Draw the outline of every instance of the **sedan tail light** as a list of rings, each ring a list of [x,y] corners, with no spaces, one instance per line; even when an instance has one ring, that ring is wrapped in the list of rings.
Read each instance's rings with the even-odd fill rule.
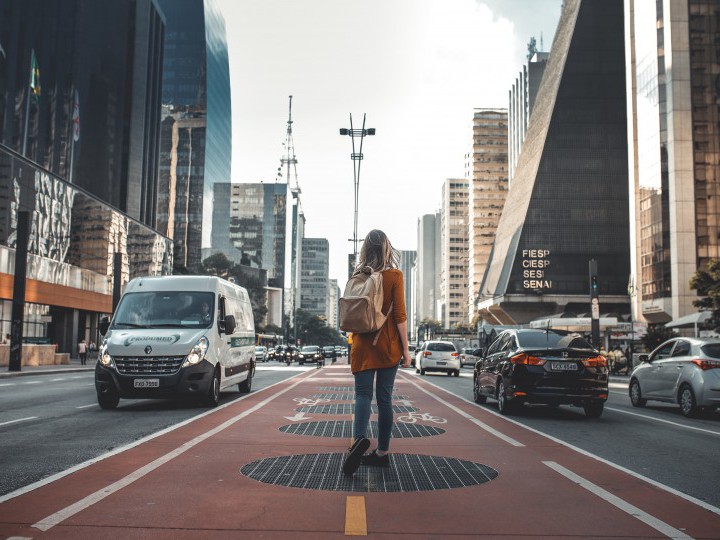
[[[701,368],[699,369],[706,370],[720,368],[720,360],[713,360],[697,358],[693,358],[691,362]]]
[[[426,351],[422,354],[424,354],[424,356],[431,356],[432,353],[428,351]]]
[[[458,353],[457,352],[453,352],[452,354],[451,352],[451,356],[456,357],[458,356]]]
[[[582,361],[585,367],[607,367],[607,360],[603,355],[598,355],[598,356],[590,358],[585,359]]]
[[[509,361],[514,364],[531,365],[536,365],[541,366],[545,364],[546,360],[541,358],[528,355],[524,353],[520,353],[510,358]]]

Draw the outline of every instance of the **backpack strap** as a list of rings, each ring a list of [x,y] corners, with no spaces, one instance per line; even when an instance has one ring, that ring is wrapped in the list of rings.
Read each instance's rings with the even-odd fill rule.
[[[372,343],[373,346],[376,346],[377,342],[379,338],[379,335],[382,329],[389,318],[390,315],[392,311],[393,306],[393,302],[391,302],[388,312],[384,321],[380,328],[375,332],[375,336]]]

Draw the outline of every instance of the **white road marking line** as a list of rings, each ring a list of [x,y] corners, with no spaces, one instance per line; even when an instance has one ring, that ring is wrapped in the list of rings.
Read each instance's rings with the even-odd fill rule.
[[[606,490],[553,461],[543,461],[542,463],[599,497],[620,510],[632,516],[670,538],[677,539],[691,539],[692,537],[666,523],[624,500],[614,495]]]
[[[14,386],[16,384],[12,383],[7,383],[3,384],[0,384],[0,387]]]
[[[43,381],[26,381],[28,382],[24,382],[21,384],[39,384]]]
[[[66,379],[64,378],[54,378],[56,379],[52,379],[51,382],[62,381]]]
[[[436,400],[443,405],[454,411],[478,426],[482,429],[508,443],[516,447],[524,447],[525,445],[514,439],[502,433],[458,408],[440,399],[440,397],[433,394],[423,388],[415,382],[405,378],[405,380]]]
[[[1,423],[0,422],[0,426],[3,426],[11,424],[30,420],[36,419],[39,417],[33,416],[32,417],[28,417],[14,420],[8,421]]]
[[[712,505],[706,502],[684,493],[627,468],[600,457],[595,454],[548,434],[528,426],[510,418],[503,416],[496,412],[473,402],[468,399],[430,382],[426,380],[427,383],[476,407],[507,422],[511,423],[581,454],[585,456],[593,459],[645,482],[703,508],[715,514],[720,515],[720,508]]]
[[[98,404],[97,403],[93,403],[91,404],[90,404],[82,406],[78,406],[75,408],[79,409],[90,408],[88,407],[98,406]]]
[[[297,381],[286,388],[272,395],[243,412],[208,431],[186,442],[172,451],[160,457],[113,483],[87,496],[73,504],[39,521],[31,526],[42,531],[46,531],[58,524],[120,490],[157,469],[195,446],[221,432],[256,411],[262,408],[276,398],[298,386],[303,381]],[[312,378],[312,374],[307,378]]]
[[[720,432],[688,425],[686,425],[671,421],[647,415],[610,407],[606,407],[604,409],[625,414],[663,423],[672,425],[681,428],[705,433],[717,436],[720,436]]]

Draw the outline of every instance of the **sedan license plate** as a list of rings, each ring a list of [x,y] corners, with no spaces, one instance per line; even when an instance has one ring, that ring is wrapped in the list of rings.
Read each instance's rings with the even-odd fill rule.
[[[439,365],[443,366],[447,364],[447,362],[443,361],[439,361],[438,360],[437,365]]]
[[[572,362],[551,362],[550,366],[552,370],[559,371],[576,371],[578,368],[576,363]]]
[[[155,388],[159,387],[159,379],[134,379],[134,388]]]

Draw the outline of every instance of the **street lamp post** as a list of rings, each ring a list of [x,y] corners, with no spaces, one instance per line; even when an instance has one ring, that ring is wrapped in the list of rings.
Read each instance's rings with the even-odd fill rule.
[[[362,128],[358,129],[353,128],[352,114],[350,114],[350,129],[344,128],[340,128],[339,133],[343,136],[350,136],[352,141],[352,150],[351,159],[353,162],[354,184],[354,220],[353,237],[351,240],[353,244],[354,263],[356,264],[357,260],[358,232],[358,204],[359,190],[360,168],[363,157],[362,149],[364,137],[374,135],[376,131],[374,128],[365,128],[366,114],[363,115],[363,121]],[[356,153],[356,137],[359,138],[359,147]]]

